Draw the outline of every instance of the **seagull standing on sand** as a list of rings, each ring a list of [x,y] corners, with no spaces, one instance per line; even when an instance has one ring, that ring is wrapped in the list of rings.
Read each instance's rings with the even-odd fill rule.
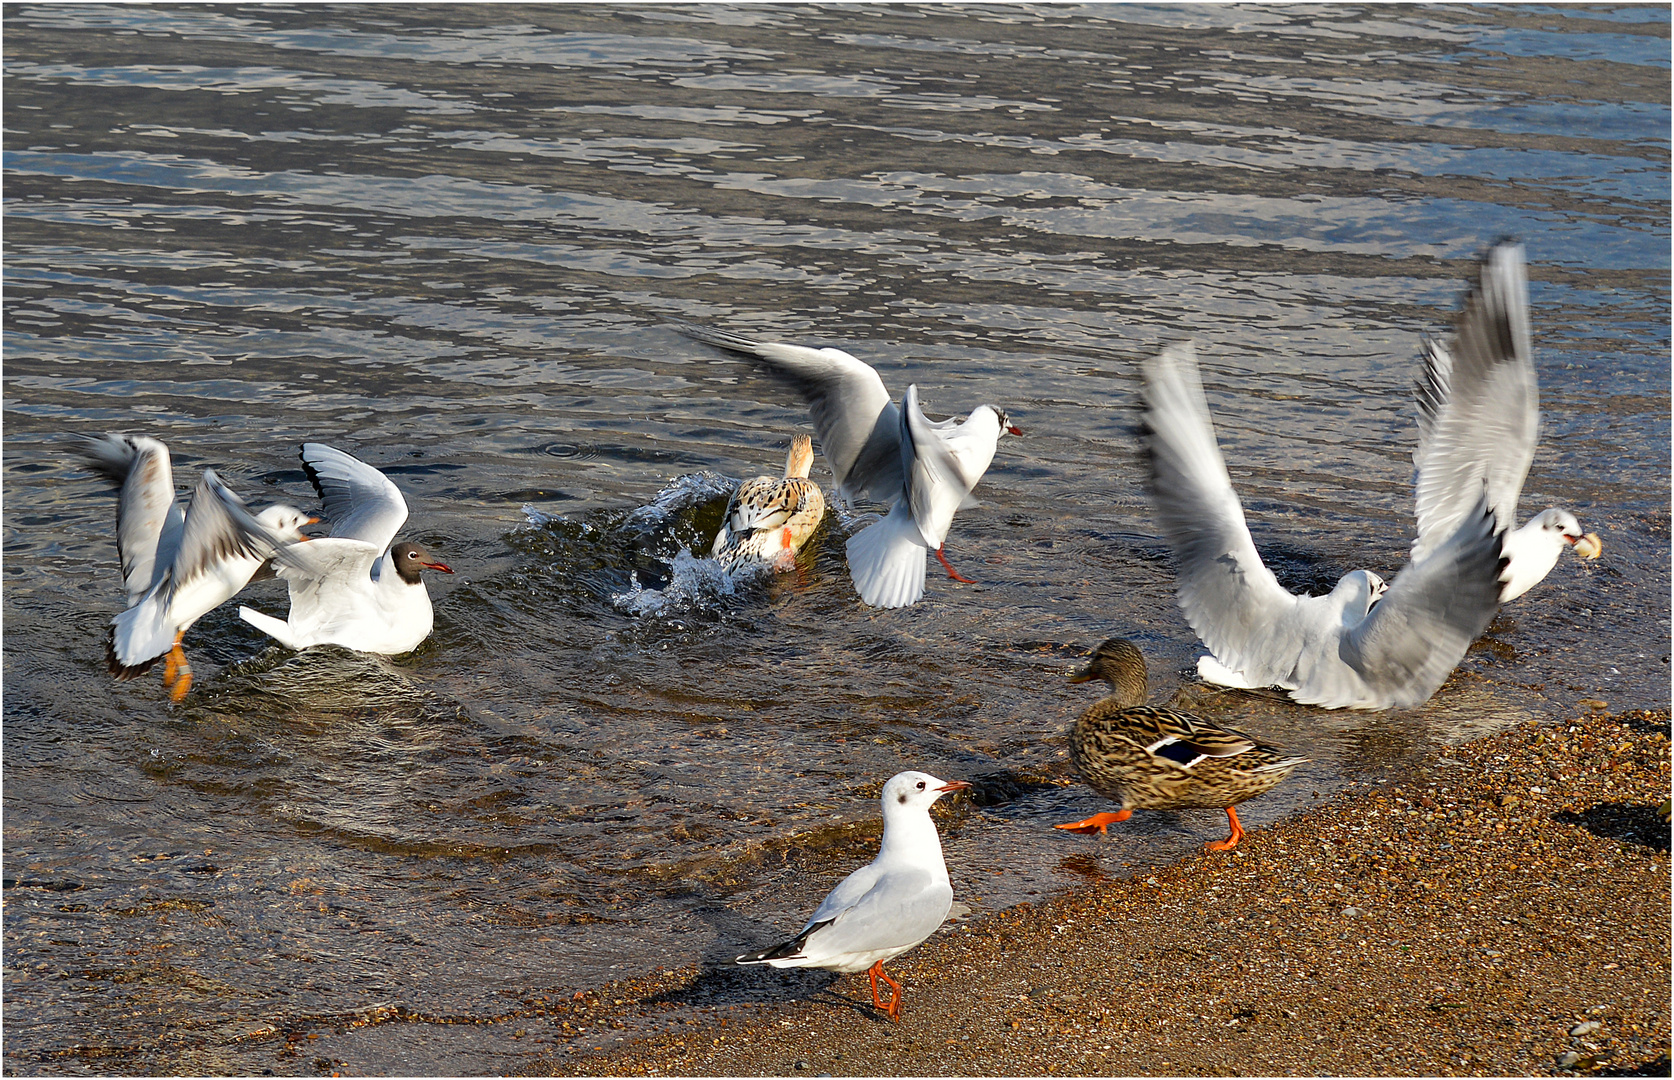
[[[794,569],[797,553],[823,521],[826,507],[819,485],[807,477],[814,457],[810,437],[800,433],[792,439],[783,478],[760,476],[744,481],[729,502],[721,528],[714,541],[711,552],[729,571],[750,565],[780,571]]]
[[[862,601],[876,607],[905,607],[922,598],[929,552],[933,551],[953,579],[968,582],[949,563],[942,548],[955,512],[970,500],[970,492],[985,473],[1003,434],[1021,435],[1003,410],[991,405],[978,406],[965,420],[929,421],[920,410],[916,386],[909,386],[900,406],[892,402],[876,370],[843,350],[761,342],[699,325],[676,324],[677,331],[700,342],[753,357],[790,383],[809,405],[825,457],[834,472],[839,500],[865,496],[889,505],[889,514],[851,536],[846,546],[851,576]]]
[[[1497,527],[1507,531],[1503,552],[1508,561],[1499,598],[1503,604],[1521,595],[1549,574],[1566,545],[1586,559],[1596,559],[1603,549],[1597,534],[1585,534],[1573,513],[1556,507],[1545,510],[1518,529],[1516,519],[1518,499],[1534,455],[1539,427],[1538,384],[1532,356],[1527,279],[1523,247],[1506,241],[1495,246],[1480,265],[1478,282],[1468,295],[1449,342],[1425,341],[1425,372],[1418,385],[1419,443],[1413,454],[1417,475],[1415,498],[1418,535],[1412,547],[1413,562],[1423,562],[1467,517],[1485,484]]]
[[[1247,688],[1279,686],[1298,702],[1332,708],[1383,709],[1421,704],[1438,689],[1498,611],[1502,534],[1482,489],[1453,532],[1423,562],[1409,562],[1390,587],[1368,570],[1353,570],[1325,597],[1298,597],[1283,588],[1258,555],[1213,432],[1191,344],[1171,347],[1140,366],[1145,409],[1142,441],[1150,466],[1152,503],[1177,565],[1177,599],[1188,622],[1213,655],[1199,659],[1198,671],[1207,681]]]
[[[128,608],[114,619],[106,650],[109,672],[121,681],[139,677],[166,656],[163,678],[174,702],[182,700],[194,678],[181,643],[185,633],[197,620],[241,591],[278,547],[305,539],[299,529],[317,520],[290,506],[274,504],[255,516],[212,470],[205,469],[184,513],[176,501],[169,450],[161,441],[143,436],[106,435],[78,448],[92,470],[118,488],[117,541]]]
[[[289,648],[298,650],[321,644],[335,644],[365,652],[394,655],[412,651],[431,633],[434,612],[420,571],[427,569],[452,574],[450,567],[433,560],[421,545],[411,542],[391,543],[409,513],[400,491],[383,473],[346,453],[323,444],[306,443],[300,453],[306,474],[318,493],[331,526],[331,536],[284,549],[276,558],[276,573],[289,584],[290,611],[285,622],[243,606],[239,616]]]
[[[879,854],[870,864],[853,872],[832,890],[797,936],[771,948],[737,957],[737,964],[767,964],[774,967],[815,967],[846,973],[868,970],[874,1005],[896,1022],[900,1019],[902,986],[884,972],[883,963],[917,946],[938,929],[950,911],[953,893],[930,808],[941,795],[971,786],[963,781],[944,782],[925,773],[909,771],[895,775],[884,786],[882,796],[884,828]],[[885,1003],[879,996],[879,978],[892,988],[892,998]]]

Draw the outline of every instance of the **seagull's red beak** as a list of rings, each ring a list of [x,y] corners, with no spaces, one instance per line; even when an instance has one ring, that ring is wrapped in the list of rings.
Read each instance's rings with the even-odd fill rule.
[[[455,573],[446,564],[438,562],[422,562],[418,565],[428,569],[450,574]]]
[[[969,782],[961,781],[950,781],[935,790],[938,792],[947,792],[968,789],[972,786]]]
[[[1021,429],[1014,425],[1008,425],[1005,430],[1011,435],[1016,436],[1021,436],[1024,434]]]

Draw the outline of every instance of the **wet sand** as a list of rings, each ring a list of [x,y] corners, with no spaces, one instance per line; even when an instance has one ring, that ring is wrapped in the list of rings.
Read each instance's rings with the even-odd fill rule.
[[[1090,885],[1059,898],[948,926],[890,967],[906,988],[902,1023],[891,1023],[872,1009],[865,976],[711,967],[613,985],[521,1019],[519,1035],[558,1044],[540,1068],[557,1075],[1208,1075],[1213,1074],[1670,1075],[1670,827],[1658,810],[1669,796],[1669,713],[1590,714],[1523,726],[1439,752],[1399,782],[1354,788],[1270,830],[1253,833],[1231,855],[1204,853],[1156,874]]]

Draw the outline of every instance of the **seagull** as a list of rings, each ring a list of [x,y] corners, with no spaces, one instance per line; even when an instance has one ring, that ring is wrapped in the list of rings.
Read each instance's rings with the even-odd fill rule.
[[[1298,597],[1283,588],[1258,555],[1213,432],[1191,343],[1170,347],[1140,366],[1145,407],[1142,443],[1150,466],[1152,503],[1178,565],[1177,599],[1189,623],[1213,655],[1199,659],[1198,672],[1208,681],[1245,688],[1279,686],[1298,702],[1330,708],[1383,709],[1421,704],[1439,688],[1498,610],[1502,534],[1484,489],[1450,535],[1422,562],[1410,561],[1391,586],[1369,570],[1352,570],[1324,597]]]
[[[721,529],[713,542],[712,553],[729,571],[749,566],[781,570],[793,569],[798,551],[817,529],[825,516],[825,500],[818,484],[807,478],[813,461],[812,441],[805,433],[793,436],[783,478],[760,476],[744,481],[728,503]]]
[[[1597,534],[1584,534],[1573,512],[1559,508],[1546,509],[1520,528],[1516,526],[1517,501],[1535,452],[1539,424],[1538,389],[1532,354],[1524,248],[1519,244],[1503,241],[1491,250],[1480,266],[1478,283],[1467,296],[1449,342],[1425,340],[1425,371],[1418,384],[1419,442],[1415,451],[1417,536],[1411,552],[1414,563],[1424,561],[1463,521],[1485,483],[1497,526],[1507,531],[1503,554],[1509,560],[1500,595],[1502,604],[1521,595],[1549,574],[1566,545],[1586,559],[1597,559],[1603,549]]]
[[[971,787],[964,781],[944,782],[926,773],[906,770],[885,783],[882,796],[884,828],[879,854],[870,864],[851,873],[825,899],[796,937],[770,948],[736,957],[737,965],[766,964],[775,967],[815,967],[845,973],[868,971],[875,1006],[896,1022],[900,1019],[902,986],[884,972],[883,963],[919,945],[941,925],[950,910],[953,895],[936,828],[928,813],[931,805],[944,794]],[[893,989],[888,1003],[879,997],[879,978]]]
[[[296,651],[319,644],[336,644],[364,652],[395,655],[414,650],[433,628],[433,609],[420,571],[454,572],[446,565],[433,559],[421,545],[410,541],[391,544],[409,512],[400,491],[383,473],[344,452],[320,443],[305,443],[300,454],[306,474],[322,500],[331,535],[279,551],[275,572],[289,584],[290,610],[285,621],[243,606],[239,617]]]
[[[981,404],[964,420],[929,421],[919,407],[916,386],[909,386],[899,408],[891,399],[875,369],[839,349],[761,342],[704,326],[681,323],[674,328],[696,341],[754,357],[791,384],[809,405],[825,458],[835,474],[838,498],[847,503],[862,495],[890,506],[888,514],[855,534],[846,544],[851,576],[862,601],[874,607],[905,607],[917,602],[923,594],[928,552],[933,551],[952,579],[970,583],[950,565],[942,548],[955,512],[970,501],[970,492],[986,472],[1001,436],[1022,434],[1000,407]]]
[[[155,438],[112,434],[92,439],[78,448],[90,469],[118,488],[117,542],[128,608],[114,619],[107,646],[107,665],[118,680],[137,679],[166,656],[163,679],[174,703],[184,699],[194,679],[182,646],[183,635],[198,619],[234,596],[252,579],[278,547],[305,539],[299,529],[317,520],[288,505],[273,505],[255,516],[212,470],[206,468],[184,512],[176,501],[170,455],[166,445]]]

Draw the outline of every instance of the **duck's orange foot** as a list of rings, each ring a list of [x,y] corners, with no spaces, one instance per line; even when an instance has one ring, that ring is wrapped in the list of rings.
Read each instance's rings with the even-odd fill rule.
[[[1132,810],[1124,810],[1117,812],[1106,812],[1097,814],[1077,822],[1054,825],[1054,828],[1078,833],[1107,835],[1107,825],[1127,821],[1131,816]]]
[[[936,555],[946,570],[950,578],[964,583],[975,584],[977,583],[959,574],[951,565],[946,558],[941,546],[936,549]]]
[[[1245,834],[1233,808],[1228,807],[1226,811],[1228,815],[1231,831],[1229,837],[1223,841],[1213,841],[1205,844],[1205,850],[1217,852],[1230,850],[1234,848]]]

